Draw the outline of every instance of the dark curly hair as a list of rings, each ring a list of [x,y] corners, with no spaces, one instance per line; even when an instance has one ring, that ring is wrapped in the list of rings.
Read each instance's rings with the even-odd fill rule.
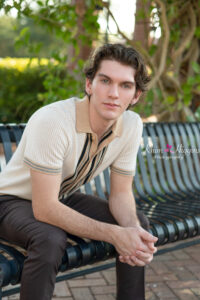
[[[106,44],[96,49],[91,55],[87,64],[84,69],[84,73],[86,77],[92,81],[95,77],[96,73],[100,67],[101,62],[104,60],[113,60],[125,65],[132,66],[135,71],[136,91],[140,90],[142,92],[147,90],[147,85],[150,80],[150,76],[148,75],[146,67],[143,60],[141,56],[134,48],[116,43],[118,44]]]

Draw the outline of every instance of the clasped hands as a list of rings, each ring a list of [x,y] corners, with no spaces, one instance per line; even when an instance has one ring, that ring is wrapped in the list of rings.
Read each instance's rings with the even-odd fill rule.
[[[157,241],[157,237],[155,237],[138,225],[135,226],[123,228],[121,227],[122,232],[121,233],[120,239],[117,241],[115,246],[118,253],[120,262],[130,264],[128,265],[135,266],[144,266],[152,261],[153,258],[153,254],[157,252],[157,248],[153,245]]]

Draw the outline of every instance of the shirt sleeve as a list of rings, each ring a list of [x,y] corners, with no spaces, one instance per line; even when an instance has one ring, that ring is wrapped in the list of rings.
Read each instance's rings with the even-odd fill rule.
[[[48,174],[58,174],[62,172],[63,161],[67,151],[68,147],[68,139],[66,135],[66,131],[63,124],[62,120],[56,112],[51,109],[41,109],[33,115],[29,121],[25,130],[26,134],[25,139],[26,139],[26,143],[24,151],[24,163],[31,168],[40,172]]]
[[[111,166],[111,171],[114,172],[127,176],[134,176],[135,174],[136,164],[137,154],[141,141],[143,128],[143,124],[141,119],[138,114],[137,117],[132,126],[133,130],[129,130],[131,129],[129,127],[127,131],[126,129],[126,140],[125,144],[120,153]]]

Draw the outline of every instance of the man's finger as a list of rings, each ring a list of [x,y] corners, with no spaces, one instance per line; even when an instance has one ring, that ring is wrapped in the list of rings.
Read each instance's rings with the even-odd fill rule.
[[[158,238],[154,236],[148,232],[146,230],[142,229],[141,234],[142,239],[148,242],[152,243],[156,243],[158,239]]]
[[[152,257],[152,255],[148,253],[141,251],[137,250],[136,253],[136,257],[140,259],[149,259],[147,258]]]
[[[153,257],[153,255],[151,254],[140,251],[136,251],[136,257],[145,263],[150,263],[152,261]]]
[[[154,253],[158,252],[157,251],[157,247],[154,246],[154,243],[149,243],[148,241],[148,246],[150,250]]]
[[[134,264],[135,262],[135,265],[140,266],[145,266],[146,263],[138,258],[134,256],[131,256],[131,262],[132,260]]]
[[[130,264],[128,265],[135,266],[135,264],[131,259],[129,256],[119,256],[119,258],[120,262]]]

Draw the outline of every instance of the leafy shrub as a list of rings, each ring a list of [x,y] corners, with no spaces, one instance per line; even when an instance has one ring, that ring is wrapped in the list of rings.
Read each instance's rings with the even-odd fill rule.
[[[38,92],[44,92],[44,88],[42,83],[41,72],[41,68],[37,68],[27,69],[22,72],[16,69],[12,68],[0,68],[0,122],[25,122],[34,111],[42,105],[38,100],[37,96]]]
[[[26,122],[33,113],[35,111],[42,106],[55,101],[68,98],[76,95],[81,97],[83,96],[82,81],[79,75],[79,79],[76,71],[69,74],[66,65],[59,62],[58,64],[46,61],[44,65],[38,65],[35,61],[33,65],[27,64],[21,59],[15,59],[15,62],[5,67],[0,66],[0,123],[11,123],[15,122],[17,123]]]

